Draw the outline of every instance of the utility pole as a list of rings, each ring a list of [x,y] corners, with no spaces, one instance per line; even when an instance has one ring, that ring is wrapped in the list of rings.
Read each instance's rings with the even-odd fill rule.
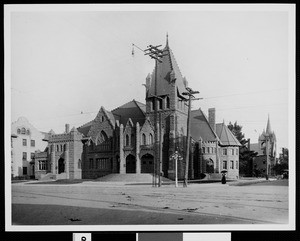
[[[162,63],[161,58],[168,54],[164,54],[164,50],[158,49],[163,45],[152,46],[154,45],[149,45],[147,49],[144,50],[145,54],[149,56],[153,59],[155,59],[155,94],[151,96],[154,98],[154,119],[155,125],[154,123],[155,129],[155,151],[154,172],[154,180],[153,184],[156,188],[157,184],[157,174],[158,176],[158,186],[161,187],[162,183],[161,177],[162,169],[162,126],[161,113],[159,116],[159,124],[157,116],[158,112],[158,106],[157,99],[162,99],[161,97],[157,96],[157,73],[158,63]]]
[[[265,135],[266,139],[266,180],[270,179],[269,178],[269,135],[268,133]]]
[[[198,100],[203,98],[199,98],[195,99],[194,94],[198,94],[200,92],[198,91],[194,91],[190,88],[188,87],[185,89],[188,91],[181,94],[186,95],[189,97],[188,102],[188,109],[187,128],[187,135],[186,154],[186,160],[185,175],[184,180],[183,187],[187,187],[188,181],[189,159],[190,145],[190,137],[191,119],[190,114],[191,116],[191,101],[193,100]]]

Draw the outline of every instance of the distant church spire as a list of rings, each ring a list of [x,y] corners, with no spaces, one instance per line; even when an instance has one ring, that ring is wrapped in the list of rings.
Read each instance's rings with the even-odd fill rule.
[[[266,130],[266,134],[271,134],[272,133],[271,128],[269,115],[268,114],[268,118]]]

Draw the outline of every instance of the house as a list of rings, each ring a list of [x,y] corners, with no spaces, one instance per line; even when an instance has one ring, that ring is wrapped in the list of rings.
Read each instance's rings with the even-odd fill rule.
[[[35,164],[34,166],[35,152],[38,151],[44,151],[48,144],[47,140],[45,138],[46,134],[38,130],[31,124],[29,122],[25,117],[21,117],[16,121],[11,124],[11,175],[13,179],[17,177],[22,178],[27,178],[35,176]]]

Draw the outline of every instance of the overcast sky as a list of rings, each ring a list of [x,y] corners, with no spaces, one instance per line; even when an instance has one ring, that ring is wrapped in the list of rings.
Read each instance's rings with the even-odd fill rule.
[[[165,46],[167,32],[169,36],[169,45],[174,54],[182,74],[186,77],[191,88],[200,91],[199,97],[204,99],[193,102],[193,109],[201,108],[205,112],[212,107],[216,108],[216,122],[236,122],[241,125],[246,138],[251,138],[252,143],[257,142],[258,136],[266,126],[269,114],[272,128],[277,137],[278,148],[288,147],[290,115],[295,109],[288,109],[289,101],[293,100],[294,80],[290,69],[294,62],[290,57],[293,52],[293,33],[290,28],[294,24],[289,17],[290,9],[268,6],[263,8],[259,6],[250,8],[245,5],[233,9],[231,4],[224,7],[217,6],[177,7],[171,9],[169,5],[159,8],[143,6],[139,8],[129,6],[105,9],[104,5],[76,8],[71,10],[70,6],[48,7],[43,6],[39,9],[30,9],[28,5],[10,12],[8,26],[11,34],[5,37],[9,39],[10,47],[7,51],[11,58],[10,77],[5,79],[5,84],[10,83],[11,99],[11,121],[15,121],[22,115],[39,130],[48,132],[51,128],[57,133],[63,132],[65,123],[78,127],[95,118],[101,106],[111,110],[134,99],[145,104],[145,88],[143,84],[148,73],[153,72],[154,62],[136,47],[132,56],[132,42],[144,50],[149,44]]]

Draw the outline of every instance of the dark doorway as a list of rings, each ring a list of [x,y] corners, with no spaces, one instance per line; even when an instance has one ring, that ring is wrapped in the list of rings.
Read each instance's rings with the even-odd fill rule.
[[[153,173],[154,167],[154,157],[150,154],[144,154],[146,155],[142,156],[141,161],[141,173]]]
[[[134,156],[130,154],[130,156],[129,154],[126,158],[126,173],[136,173],[136,161]]]
[[[65,163],[63,158],[60,158],[58,162],[58,174],[65,172]]]
[[[209,158],[210,159],[206,161],[206,173],[214,173],[214,164],[213,160]]]
[[[116,158],[117,172],[118,173],[120,173],[120,158],[117,154]]]

